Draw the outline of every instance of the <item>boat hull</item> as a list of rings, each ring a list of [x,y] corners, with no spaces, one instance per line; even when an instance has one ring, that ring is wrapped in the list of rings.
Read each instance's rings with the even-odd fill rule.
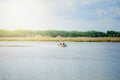
[[[58,46],[63,47],[67,47],[67,45],[62,45],[58,44]]]

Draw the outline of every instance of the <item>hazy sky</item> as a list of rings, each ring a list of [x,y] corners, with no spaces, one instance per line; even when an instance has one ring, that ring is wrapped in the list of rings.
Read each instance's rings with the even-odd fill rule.
[[[11,30],[20,29],[41,30],[64,30],[77,30],[81,31],[92,30],[104,31],[109,30],[115,30],[120,31],[120,0],[0,0],[0,29],[7,29]]]

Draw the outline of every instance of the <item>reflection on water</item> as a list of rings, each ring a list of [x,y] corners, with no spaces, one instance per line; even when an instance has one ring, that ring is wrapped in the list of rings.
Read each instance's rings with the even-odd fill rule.
[[[120,80],[120,62],[119,64],[120,60],[120,43],[109,43],[83,42],[68,42],[66,43],[68,46],[64,48],[60,47],[57,46],[58,43],[56,42],[0,42],[0,80]]]

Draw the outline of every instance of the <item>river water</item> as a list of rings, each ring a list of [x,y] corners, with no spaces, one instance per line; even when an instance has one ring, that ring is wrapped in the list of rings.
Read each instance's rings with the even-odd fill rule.
[[[0,42],[0,80],[120,80],[120,43],[102,42],[67,42],[65,43],[69,46],[65,47],[61,47],[57,46],[58,42]]]

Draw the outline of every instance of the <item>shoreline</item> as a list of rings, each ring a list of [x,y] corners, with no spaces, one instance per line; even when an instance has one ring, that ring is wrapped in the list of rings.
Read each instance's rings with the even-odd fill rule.
[[[0,37],[0,42],[3,41],[31,41],[44,42],[58,42],[62,41],[69,42],[120,42],[120,37]]]

